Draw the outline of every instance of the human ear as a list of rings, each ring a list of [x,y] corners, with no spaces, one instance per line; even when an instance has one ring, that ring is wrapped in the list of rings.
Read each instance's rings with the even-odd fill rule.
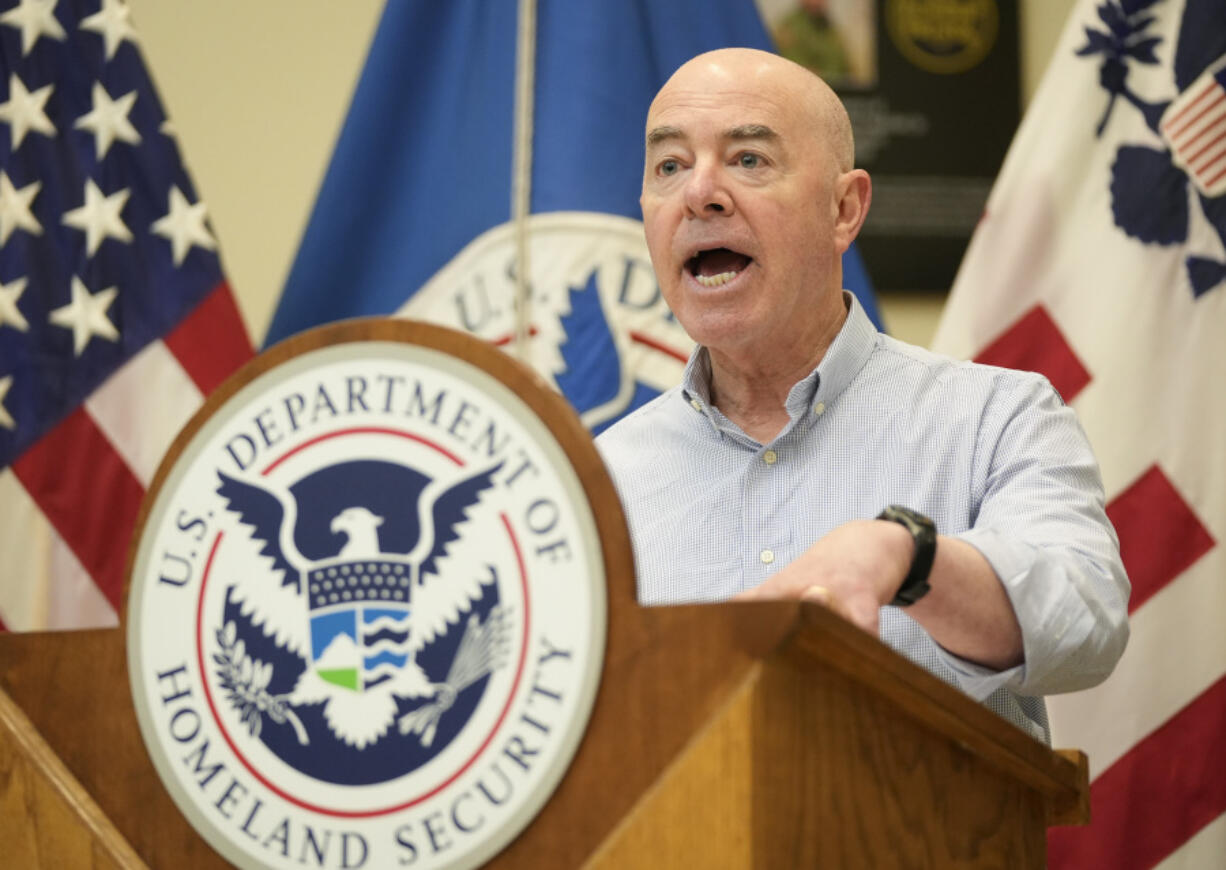
[[[834,187],[834,201],[836,208],[834,230],[834,240],[836,249],[840,254],[848,249],[858,234],[867,216],[872,196],[871,178],[864,169],[855,169],[838,175]]]

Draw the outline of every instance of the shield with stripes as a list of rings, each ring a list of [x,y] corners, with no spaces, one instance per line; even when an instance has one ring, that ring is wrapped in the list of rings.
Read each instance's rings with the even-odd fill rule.
[[[1206,70],[1169,105],[1160,126],[1161,134],[1171,149],[1173,162],[1185,171],[1198,190],[1207,197],[1226,195],[1226,54]]]
[[[360,693],[387,682],[409,662],[409,634],[411,571],[407,561],[382,558],[378,560],[339,560],[317,563],[307,573],[310,627],[313,667],[320,678],[332,684]]]

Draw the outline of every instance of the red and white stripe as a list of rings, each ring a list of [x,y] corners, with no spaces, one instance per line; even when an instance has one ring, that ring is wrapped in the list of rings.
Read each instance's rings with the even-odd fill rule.
[[[169,334],[147,346],[106,381],[85,402],[0,474],[0,627],[18,631],[103,627],[118,624],[129,543],[143,496],[174,436],[202,404],[203,398],[254,354],[228,285],[222,283]]]
[[[1187,196],[1192,213],[1186,244],[1143,244],[1116,226],[1112,203],[1113,168],[1120,144],[1172,150],[1204,195],[1226,196],[1226,175],[1218,178],[1218,148],[1226,146],[1226,94],[1213,78],[1223,59],[1178,96],[1170,66],[1128,80],[1140,97],[1152,103],[1173,100],[1157,137],[1134,106],[1118,100],[1100,138],[1094,131],[1111,97],[1098,83],[1099,57],[1078,57],[1087,28],[1103,29],[1096,0],[1076,4],[1052,63],[1014,141],[955,283],[934,346],[944,353],[1043,371],[1076,410],[1100,461],[1108,507],[1133,586],[1130,644],[1113,675],[1092,690],[1048,699],[1055,745],[1082,748],[1090,756],[1092,824],[1084,828],[1051,829],[1048,865],[1054,868],[1202,868],[1223,866],[1226,844],[1226,450],[1226,395],[1219,382],[1226,363],[1226,285],[1193,294],[1185,266],[1189,255],[1221,259],[1221,241],[1200,212],[1199,197]],[[1177,42],[1184,3],[1174,0],[1149,10],[1156,19],[1145,35],[1162,37],[1156,54],[1169,65]]]
[[[1203,73],[1190,88],[1172,102],[1164,114],[1160,128],[1174,155],[1176,164],[1185,170],[1202,193],[1210,197],[1226,194],[1226,89],[1219,78],[1226,68],[1226,57]]]

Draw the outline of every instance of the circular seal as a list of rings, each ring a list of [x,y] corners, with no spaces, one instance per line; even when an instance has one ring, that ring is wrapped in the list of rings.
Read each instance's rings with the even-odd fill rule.
[[[590,439],[562,402],[535,377],[480,340],[422,323],[359,321],[316,329],[273,348],[225,384],[180,436],[149,491],[131,566],[126,614],[130,680],[142,735],[163,783],[193,826],[223,856],[241,867],[473,867],[505,846],[539,811],[560,780],[584,732],[598,683],[605,640],[605,504],[617,504]],[[601,498],[601,524],[590,502]]]
[[[593,435],[680,381],[693,343],[667,307],[654,275],[641,222],[620,216],[585,212],[556,212],[532,215],[528,220],[530,288],[528,359],[539,374],[566,396]],[[498,346],[512,342],[516,327],[517,234],[514,223],[498,225],[472,240],[399,309],[398,315],[429,321],[475,334]]]
[[[981,63],[995,44],[999,25],[999,13],[996,0],[888,0],[885,11],[888,32],[897,48],[911,63],[928,72],[940,74],[956,74],[966,72]]]

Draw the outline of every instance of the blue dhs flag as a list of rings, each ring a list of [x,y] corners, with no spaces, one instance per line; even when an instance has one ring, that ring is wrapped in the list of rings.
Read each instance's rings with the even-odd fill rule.
[[[397,313],[467,330],[498,344],[511,344],[564,393],[595,432],[678,381],[692,343],[667,309],[656,285],[642,233],[639,205],[645,115],[653,95],[678,66],[697,53],[726,46],[772,47],[753,0],[678,0],[666,3],[541,1],[524,10],[512,2],[388,3],[320,195],[267,338],[269,344],[313,325],[351,316]],[[877,318],[863,267],[853,250],[845,259],[845,283]]]

